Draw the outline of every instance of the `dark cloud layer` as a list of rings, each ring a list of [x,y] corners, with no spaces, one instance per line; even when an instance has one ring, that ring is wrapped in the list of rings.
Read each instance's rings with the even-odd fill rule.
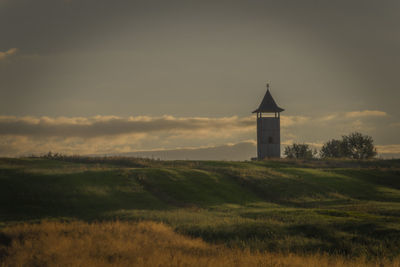
[[[208,131],[215,130],[223,131],[224,130],[231,130],[236,128],[240,130],[246,130],[254,128],[254,122],[252,118],[239,118],[235,117],[227,118],[177,118],[169,116],[156,118],[144,117],[133,118],[103,117],[99,116],[92,118],[38,118],[26,118],[6,117],[0,118],[0,135],[33,136],[44,137],[48,136],[55,137],[79,137],[88,138],[137,133],[148,133],[164,131],[174,132],[204,130]]]
[[[19,48],[19,57],[0,66],[0,86],[2,93],[0,101],[0,114],[10,115],[57,116],[89,116],[97,114],[113,114],[121,116],[136,114],[191,116],[228,116],[234,114],[245,117],[257,104],[258,98],[263,96],[263,82],[271,79],[287,111],[292,115],[296,114],[339,110],[364,109],[376,109],[400,115],[395,103],[399,96],[397,71],[400,67],[400,36],[398,32],[400,25],[400,2],[393,0],[375,1],[371,0],[331,1],[252,1],[122,1],[94,0],[75,1],[49,0],[8,0],[0,3],[0,28],[1,36],[0,51]]]

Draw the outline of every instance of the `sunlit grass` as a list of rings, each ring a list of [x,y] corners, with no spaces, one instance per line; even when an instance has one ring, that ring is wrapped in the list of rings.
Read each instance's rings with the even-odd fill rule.
[[[390,259],[383,258],[376,260],[368,260],[364,257],[348,258],[337,255],[330,255],[317,253],[305,254],[259,252],[246,249],[228,248],[226,246],[209,244],[198,238],[194,239],[176,233],[169,227],[163,224],[151,222],[142,222],[138,223],[120,222],[87,223],[76,221],[65,223],[45,221],[39,224],[21,224],[4,228],[0,232],[0,258],[2,267],[11,266],[300,266],[314,267],[335,266],[400,266],[400,258]],[[313,242],[317,246],[321,244],[316,240],[308,239],[308,243]],[[301,247],[303,239],[298,242],[291,240]]]

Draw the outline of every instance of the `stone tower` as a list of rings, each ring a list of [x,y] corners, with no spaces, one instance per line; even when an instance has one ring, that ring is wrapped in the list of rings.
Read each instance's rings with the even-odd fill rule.
[[[272,96],[269,89],[269,84],[267,84],[267,91],[259,107],[252,112],[257,114],[257,158],[260,160],[266,158],[280,158],[280,112],[285,111],[277,105]]]

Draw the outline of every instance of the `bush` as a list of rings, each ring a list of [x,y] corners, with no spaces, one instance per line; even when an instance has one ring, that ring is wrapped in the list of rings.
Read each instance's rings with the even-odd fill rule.
[[[341,158],[346,157],[346,148],[344,142],[341,140],[332,139],[324,144],[322,148],[321,147],[320,156],[323,158]]]
[[[297,144],[295,143],[290,146],[285,147],[284,154],[287,157],[285,158],[298,159],[310,159],[314,158],[317,153],[317,151],[316,150],[312,150],[310,146],[306,144]]]
[[[355,159],[364,159],[373,158],[377,153],[376,149],[373,144],[373,140],[372,137],[355,132],[346,136],[342,136],[342,140],[337,140],[333,139],[324,144],[322,148],[320,154],[322,158],[343,158],[343,157]]]
[[[343,145],[345,149],[346,156],[355,159],[366,159],[374,157],[377,154],[376,149],[373,144],[373,140],[372,137],[356,132],[354,132],[347,136],[343,136]]]

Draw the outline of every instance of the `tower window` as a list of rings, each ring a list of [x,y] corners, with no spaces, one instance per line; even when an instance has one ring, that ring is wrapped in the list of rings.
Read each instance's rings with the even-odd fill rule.
[[[270,136],[268,139],[268,143],[271,144],[273,143],[273,138]]]

